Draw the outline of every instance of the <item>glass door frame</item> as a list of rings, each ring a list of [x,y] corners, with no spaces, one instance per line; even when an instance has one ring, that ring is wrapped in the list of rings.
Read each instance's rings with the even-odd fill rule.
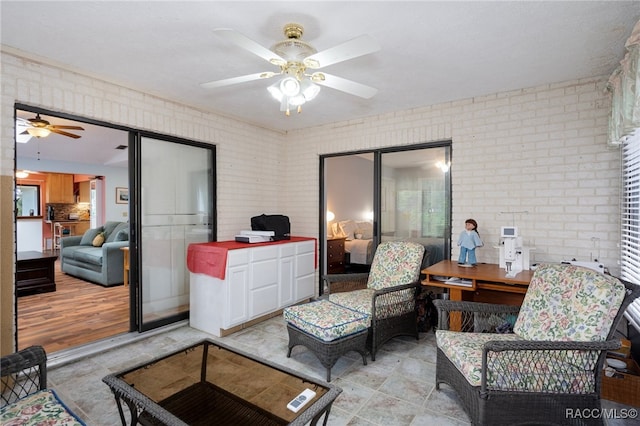
[[[216,177],[216,145],[210,144],[144,131],[130,132],[129,147],[129,163],[130,167],[129,174],[130,179],[129,186],[129,216],[131,220],[130,227],[131,231],[130,240],[130,286],[132,290],[130,307],[131,329],[143,332],[189,318],[189,310],[154,321],[148,322],[143,322],[142,289],[142,254],[140,248],[141,243],[140,238],[142,234],[142,207],[141,203],[142,181],[142,138],[148,138],[211,150],[211,168],[210,173],[212,180],[210,187],[211,191],[209,198],[211,241],[217,241],[217,217],[215,208],[217,192]]]
[[[374,157],[373,177],[373,201],[374,205],[373,234],[373,243],[375,248],[381,241],[381,212],[382,168],[382,156],[387,153],[420,150],[435,148],[447,148],[445,161],[450,165],[452,161],[452,140],[435,142],[412,145],[387,147],[376,149],[345,152],[320,155],[319,168],[320,185],[319,192],[319,257],[320,277],[318,285],[319,295],[323,295],[323,285],[322,276],[327,266],[327,252],[326,248],[327,234],[327,197],[325,185],[326,178],[325,167],[325,160],[331,158],[373,153]],[[451,179],[451,169],[445,174],[445,197],[447,204],[446,208],[444,238],[445,245],[444,250],[445,259],[450,259],[451,253],[451,220],[452,202]]]

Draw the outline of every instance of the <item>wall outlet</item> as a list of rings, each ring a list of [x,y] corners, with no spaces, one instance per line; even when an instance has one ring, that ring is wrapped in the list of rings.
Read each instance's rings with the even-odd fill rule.
[[[122,216],[125,217],[129,216],[128,215],[128,212],[124,211],[126,212],[122,212]]]

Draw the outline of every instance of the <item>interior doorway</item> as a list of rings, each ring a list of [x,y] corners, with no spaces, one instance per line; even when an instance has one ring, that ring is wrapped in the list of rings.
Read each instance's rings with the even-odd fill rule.
[[[50,258],[55,257],[53,274],[56,284],[56,291],[41,292],[37,286],[29,291],[21,291],[23,281],[35,281],[33,277],[25,277],[20,269],[16,275],[17,343],[18,349],[34,344],[43,344],[49,353],[74,347],[131,331],[130,287],[102,286],[78,276],[63,273],[61,269],[60,240],[66,237],[82,238],[86,231],[103,225],[108,221],[128,223],[129,219],[129,203],[117,203],[115,191],[129,188],[128,130],[23,105],[16,105],[16,189],[38,189],[27,193],[28,198],[23,198],[16,192],[16,204],[27,203],[30,207],[16,210],[16,236],[18,253],[41,253]],[[124,282],[124,273],[119,273]]]

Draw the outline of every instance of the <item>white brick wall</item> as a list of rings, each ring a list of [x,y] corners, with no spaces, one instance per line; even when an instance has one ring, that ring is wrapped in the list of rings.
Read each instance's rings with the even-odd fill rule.
[[[309,233],[318,227],[318,180],[318,156],[322,154],[452,139],[453,244],[469,216],[478,221],[485,247],[477,251],[479,261],[497,263],[500,225],[511,225],[514,219],[527,245],[537,248],[532,255],[534,261],[559,261],[565,259],[589,260],[597,257],[614,273],[618,272],[620,152],[606,145],[608,102],[604,92],[604,78],[594,78],[518,90],[348,122],[290,133],[287,153],[295,162],[290,163],[288,178],[290,197],[284,205],[299,204],[310,211],[304,221]],[[306,170],[310,177],[300,180],[294,179]],[[528,214],[500,214],[527,210]],[[455,246],[453,256],[457,257],[458,250]]]
[[[608,102],[604,93],[604,78],[593,78],[495,94],[281,134],[256,127],[58,68],[2,52],[1,154],[0,174],[13,174],[13,104],[19,102],[127,126],[217,144],[218,214],[219,238],[227,239],[248,225],[249,217],[263,212],[289,214],[292,222],[292,234],[318,236],[319,216],[319,155],[331,153],[452,139],[453,231],[454,244],[467,216],[476,218],[485,244],[477,253],[480,261],[498,262],[497,245],[500,225],[511,224],[512,215],[500,215],[505,211],[529,211],[528,215],[517,215],[515,219],[527,244],[537,248],[532,257],[537,261],[557,261],[573,257],[585,261],[596,255],[616,274],[618,269],[620,159],[618,150],[606,146]],[[0,210],[4,221],[12,215],[10,203],[3,202]]]

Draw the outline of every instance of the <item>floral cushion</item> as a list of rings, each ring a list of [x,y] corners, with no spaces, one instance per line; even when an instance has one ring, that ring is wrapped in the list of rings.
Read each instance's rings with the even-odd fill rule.
[[[409,284],[418,280],[424,252],[424,246],[416,243],[404,241],[390,241],[382,243],[377,247],[371,267],[368,279],[367,287],[373,289],[378,290],[399,285]]]
[[[346,307],[364,314],[371,315],[372,311],[372,304],[373,296],[375,291],[368,288],[366,289],[355,290],[346,292],[334,293],[329,295],[329,300],[338,305]]]
[[[74,413],[70,411],[58,397],[53,390],[46,389],[27,396],[9,405],[0,408],[0,423],[4,426],[46,425],[49,426],[84,426],[84,424]]]
[[[319,301],[285,308],[283,312],[283,316],[288,323],[324,341],[332,341],[358,332],[367,329],[369,325],[369,315],[340,306],[326,300]]]
[[[465,377],[472,386],[480,386],[481,382],[482,351],[485,343],[493,340],[512,341],[521,340],[517,335],[513,334],[475,333],[458,332],[443,330],[437,330],[436,335],[437,345],[447,357]]]
[[[514,332],[524,339],[529,340],[572,341],[601,341],[605,340],[625,295],[625,286],[615,278],[583,267],[561,264],[540,265],[533,276],[514,327]]]
[[[577,393],[594,391],[594,376],[591,370],[595,366],[589,361],[582,367],[576,363],[575,354],[571,351],[541,351],[537,352],[523,351],[521,355],[529,357],[519,362],[513,362],[514,352],[489,352],[487,360],[487,388],[508,391],[546,392],[555,393]],[[523,339],[514,334],[467,333],[439,330],[436,333],[438,347],[465,377],[472,386],[480,386],[482,375],[482,356],[484,344],[489,341],[518,341]],[[533,353],[538,353],[537,359]]]

